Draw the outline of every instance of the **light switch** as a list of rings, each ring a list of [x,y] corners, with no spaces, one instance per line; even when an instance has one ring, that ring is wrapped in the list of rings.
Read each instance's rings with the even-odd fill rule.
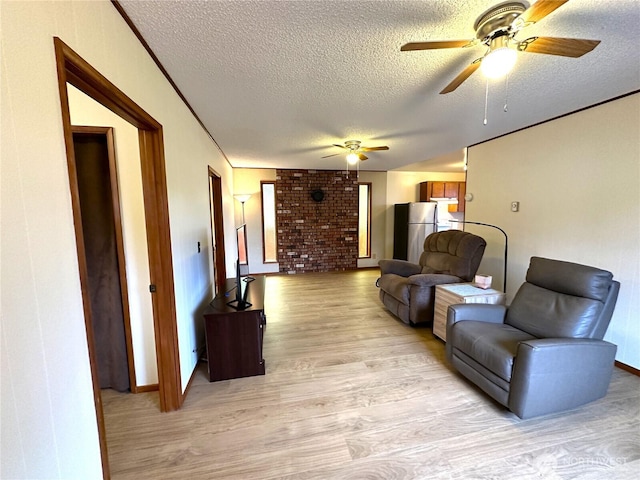
[[[511,211],[514,212],[518,212],[519,210],[519,203],[518,201],[515,201],[511,202]]]

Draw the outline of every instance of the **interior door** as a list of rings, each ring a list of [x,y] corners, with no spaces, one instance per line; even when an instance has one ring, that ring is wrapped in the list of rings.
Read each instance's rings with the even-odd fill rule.
[[[132,358],[132,348],[128,318],[128,302],[117,178],[112,129],[105,127],[74,127],[73,138],[84,248],[88,276],[87,280],[90,300],[94,341],[96,348],[100,388],[112,388],[119,391],[126,391],[136,386]]]
[[[214,170],[209,167],[208,172],[209,198],[211,229],[212,263],[211,278],[213,279],[215,294],[224,288],[226,279],[225,255],[222,202],[222,185],[221,178]]]

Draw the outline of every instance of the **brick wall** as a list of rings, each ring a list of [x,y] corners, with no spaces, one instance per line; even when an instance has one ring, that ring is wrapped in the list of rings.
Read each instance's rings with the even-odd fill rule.
[[[348,270],[357,268],[358,242],[357,234],[358,224],[358,191],[356,174],[352,172],[340,171],[310,170],[290,170],[276,169],[276,195],[278,254],[280,272],[293,273]],[[324,193],[324,198],[320,203],[311,199],[311,192],[320,188]]]

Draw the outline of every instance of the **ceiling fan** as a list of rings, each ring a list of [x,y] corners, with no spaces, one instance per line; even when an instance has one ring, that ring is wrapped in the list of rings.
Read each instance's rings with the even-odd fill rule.
[[[332,144],[335,146],[347,150],[347,161],[351,164],[356,164],[358,160],[363,161],[369,158],[362,152],[376,151],[389,150],[389,146],[367,147],[361,146],[361,141],[357,140],[349,140],[344,142],[344,145],[336,144]],[[329,155],[322,157],[323,158],[327,158],[339,155],[345,152]]]
[[[593,50],[601,41],[596,40],[550,37],[533,37],[520,41],[514,38],[521,29],[539,21],[570,0],[538,0],[528,8],[521,2],[504,2],[493,7],[478,17],[474,25],[476,36],[474,40],[432,41],[407,43],[401,47],[401,51],[407,51],[452,48],[466,48],[482,44],[489,47],[485,54],[471,63],[451,82],[439,93],[444,94],[452,92],[476,71],[480,67],[488,77],[498,78],[506,74],[515,64],[517,51],[571,57],[577,58]]]

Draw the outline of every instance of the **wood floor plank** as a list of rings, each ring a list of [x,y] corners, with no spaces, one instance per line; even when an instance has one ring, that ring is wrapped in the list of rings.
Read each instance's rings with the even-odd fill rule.
[[[446,362],[444,343],[433,336],[429,328],[413,328],[396,319],[380,303],[375,281],[379,273],[375,270],[336,273],[268,276],[267,283],[265,345],[266,375],[209,383],[205,363],[198,366],[182,410],[160,414],[157,391],[131,395],[104,390],[103,399],[112,479],[285,479],[289,480],[320,479],[493,479],[534,478],[569,479],[636,478],[640,460],[640,378],[616,368],[607,397],[575,410],[522,421],[463,378]]]

